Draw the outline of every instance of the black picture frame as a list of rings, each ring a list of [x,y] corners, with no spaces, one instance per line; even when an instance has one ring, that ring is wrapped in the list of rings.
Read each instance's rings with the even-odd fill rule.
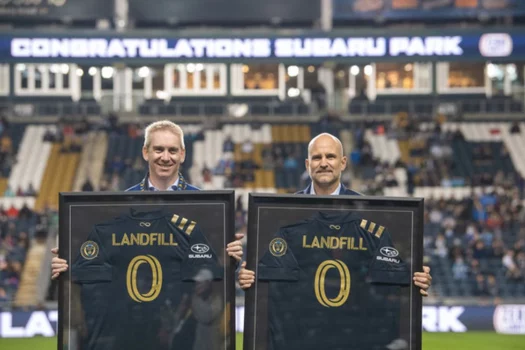
[[[270,243],[280,228],[286,225],[290,225],[310,217],[311,212],[336,210],[355,211],[364,219],[384,224],[391,234],[397,249],[399,246],[400,255],[410,268],[410,283],[414,272],[422,271],[423,261],[423,242],[424,198],[403,198],[339,195],[327,196],[276,194],[250,194],[249,198],[248,217],[247,268],[256,272],[255,284],[246,291],[244,327],[243,350],[263,350],[270,349],[267,342],[268,334],[268,281],[258,281],[258,263],[268,249]],[[399,323],[405,323],[408,340],[407,350],[420,350],[422,337],[422,297],[418,288],[412,282],[409,287],[401,287],[401,300],[405,299],[401,310],[410,318]],[[402,227],[408,224],[402,220],[410,217],[410,242],[406,242],[402,232],[396,232],[396,226]],[[326,350],[331,350],[329,346],[322,346]],[[300,322],[297,318],[294,322]]]
[[[79,322],[78,315],[72,310],[79,299],[78,286],[73,286],[71,273],[73,261],[80,250],[80,244],[85,241],[93,225],[109,220],[131,209],[140,211],[161,210],[167,213],[177,212],[181,217],[187,217],[197,222],[213,250],[217,256],[224,274],[222,279],[211,282],[215,291],[223,296],[221,318],[222,342],[216,349],[235,350],[235,261],[225,252],[226,244],[234,240],[235,195],[233,190],[222,190],[218,191],[128,192],[85,192],[59,193],[59,256],[68,261],[69,269],[59,277],[58,326],[58,349],[85,349],[79,345],[79,330],[75,328],[75,323]],[[177,348],[183,350],[192,350],[191,346]]]

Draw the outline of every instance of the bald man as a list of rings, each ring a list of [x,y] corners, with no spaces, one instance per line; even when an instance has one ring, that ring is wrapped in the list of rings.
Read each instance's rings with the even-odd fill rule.
[[[347,163],[347,158],[344,154],[341,141],[336,137],[327,133],[322,133],[311,140],[308,146],[308,159],[305,160],[305,165],[312,181],[308,187],[296,194],[329,195],[360,195],[360,194],[345,187],[341,182],[341,174],[346,169]],[[421,288],[420,291],[423,296],[428,296],[428,290],[431,284],[432,279],[429,267],[423,266],[424,272],[415,272],[413,279],[415,285]],[[238,278],[241,288],[246,289],[252,286],[255,280],[255,272],[245,268],[247,262],[243,262],[240,269]]]
[[[322,133],[311,140],[308,146],[308,159],[305,160],[305,166],[309,173],[312,183],[305,189],[296,194],[339,195],[361,195],[352,190],[346,188],[341,182],[341,176],[347,165],[347,157],[344,155],[342,143],[337,137],[327,133]]]

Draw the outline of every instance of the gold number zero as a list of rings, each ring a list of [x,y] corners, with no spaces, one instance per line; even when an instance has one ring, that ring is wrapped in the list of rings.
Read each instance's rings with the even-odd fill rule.
[[[351,278],[349,270],[346,264],[340,260],[326,260],[320,264],[316,272],[314,284],[315,294],[320,304],[326,307],[338,307],[344,304],[348,298],[350,294],[351,282]],[[325,285],[326,274],[331,268],[335,268],[338,270],[340,277],[340,289],[338,294],[336,297],[331,299],[326,296]]]
[[[161,265],[157,258],[151,255],[140,255],[132,259],[128,266],[126,279],[127,289],[128,293],[133,300],[140,303],[143,302],[150,302],[156,299],[159,295],[161,290],[163,279]],[[152,283],[151,288],[146,294],[141,294],[137,285],[137,274],[139,266],[145,263],[147,263],[150,267],[152,271]]]

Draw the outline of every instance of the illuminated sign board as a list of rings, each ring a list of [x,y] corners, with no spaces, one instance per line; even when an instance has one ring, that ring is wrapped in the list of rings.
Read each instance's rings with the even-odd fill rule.
[[[490,58],[517,58],[516,55],[525,55],[525,40],[515,40],[512,35],[504,33],[486,33],[481,35],[362,37],[288,37],[266,38],[184,38],[80,37],[0,37],[0,60],[43,60],[50,59],[74,61],[91,59],[132,61],[137,59],[146,60],[194,60],[211,61],[280,59],[325,60],[365,59],[369,61],[380,59],[400,59],[408,57],[419,59],[438,60],[449,57],[481,59],[485,57]]]
[[[449,332],[492,331],[504,334],[525,334],[525,305],[472,306],[430,306],[423,306],[422,315],[422,328],[428,332]],[[50,311],[0,312],[0,338],[21,338],[38,336],[51,337],[56,336],[58,313],[55,309]],[[236,332],[244,332],[244,307],[236,307]]]

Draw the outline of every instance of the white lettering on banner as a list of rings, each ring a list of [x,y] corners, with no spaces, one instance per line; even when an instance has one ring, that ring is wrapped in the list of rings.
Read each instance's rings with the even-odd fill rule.
[[[422,322],[423,329],[430,332],[466,332],[468,328],[458,319],[466,309],[463,307],[452,307],[442,306],[440,307],[427,306],[423,307]]]
[[[48,57],[49,55],[49,44],[47,39],[34,39],[31,46],[32,48],[33,56],[36,57]]]
[[[191,46],[193,47],[193,52],[194,50],[195,57],[204,57],[205,55],[205,49],[207,44],[206,43],[206,39],[190,39],[189,41]]]
[[[494,328],[497,333],[508,334],[525,334],[525,305],[500,305],[495,308],[493,319]]]
[[[107,49],[107,55],[111,57],[119,57],[123,58],[127,56],[127,53],[122,40],[116,39],[112,39],[114,40],[111,40]]]
[[[55,331],[50,322],[57,322],[58,318],[58,311],[51,311],[47,313],[43,311],[36,311],[29,314],[29,317],[23,326],[13,326],[13,313],[9,312],[4,312],[0,313],[0,337],[11,338],[35,337],[35,335],[39,335],[47,337],[52,337],[56,335]]]
[[[26,326],[25,333],[26,337],[33,337],[36,335],[41,335],[47,337],[51,337],[55,335],[54,331],[44,311],[37,311],[32,313],[30,318]]]
[[[0,337],[10,338],[11,337],[16,338],[25,337],[25,331],[24,327],[12,327],[12,314],[9,312],[2,312],[0,319]]]
[[[103,57],[107,49],[107,41],[103,39],[94,39],[89,42],[89,50],[88,50],[90,57]]]
[[[18,39],[13,39],[11,42],[11,55],[14,57],[29,57],[31,56],[30,43],[30,39],[24,38],[16,38]]]
[[[455,36],[453,37],[424,37],[426,38],[418,37],[394,37],[390,39],[389,51],[391,56],[396,56],[403,55],[412,56],[416,55],[423,56],[460,56],[463,54],[463,50],[460,46],[462,40],[462,36]]]
[[[67,58],[71,57],[84,58],[180,58],[265,58],[274,55],[281,58],[304,57],[381,57],[389,55],[394,56],[459,56],[463,54],[463,50],[460,45],[462,41],[462,36],[446,37],[394,37],[389,40],[387,50],[387,39],[382,37],[376,38],[281,38],[275,39],[273,49],[271,40],[266,38],[256,39],[188,39],[182,38],[171,42],[166,39],[145,39],[127,38],[123,39],[83,38],[60,39],[40,38],[16,38],[11,40],[11,56],[16,57],[58,57]]]
[[[272,55],[272,51],[271,42],[269,39],[254,39],[253,42],[254,47],[253,56],[256,57],[269,57]]]
[[[182,39],[176,40],[174,46],[170,46],[167,39],[136,39],[128,38],[124,39],[78,38],[73,39],[25,38],[16,38],[11,40],[11,56],[16,57],[58,57],[67,58],[71,57],[84,58],[133,58],[137,57],[150,58],[173,58],[184,57],[188,58],[215,57],[222,58],[245,57],[269,57],[271,53],[271,41],[267,39]]]
[[[152,40],[150,44],[151,45],[148,45],[148,41],[142,40],[133,39],[132,43],[133,41],[138,43],[138,51],[137,56],[147,58],[154,58],[156,55],[157,50],[158,52],[158,40]],[[131,44],[131,43],[128,43],[128,45]]]
[[[70,44],[70,48],[71,56],[74,57],[85,57],[89,55],[89,52],[87,42],[83,39],[72,39]],[[59,56],[58,54],[54,53],[53,52],[53,57],[55,57]]]
[[[58,52],[60,56],[66,56],[66,57],[70,55],[70,47],[65,45],[61,45],[61,44],[60,40],[56,39],[52,39],[51,42],[51,48],[50,50],[54,52]]]
[[[386,40],[383,38],[351,38],[347,39],[341,38],[308,38],[304,39],[280,38],[275,40],[275,57],[282,57],[352,57],[356,56],[367,57],[383,56],[386,55]]]

